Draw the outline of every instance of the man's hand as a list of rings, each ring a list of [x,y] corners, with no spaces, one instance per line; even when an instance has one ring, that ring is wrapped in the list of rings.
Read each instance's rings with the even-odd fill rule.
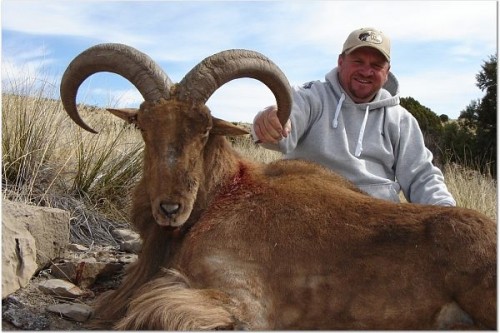
[[[279,120],[277,116],[277,107],[274,105],[267,107],[256,115],[253,122],[253,127],[255,134],[257,138],[257,143],[270,143],[277,144],[283,137],[287,137],[291,130],[291,123],[289,119],[283,128],[281,125]]]

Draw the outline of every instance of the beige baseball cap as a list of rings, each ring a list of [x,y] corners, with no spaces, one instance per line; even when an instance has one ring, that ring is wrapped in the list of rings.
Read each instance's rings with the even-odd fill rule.
[[[348,54],[353,51],[361,47],[371,47],[376,49],[384,55],[388,62],[390,62],[390,42],[389,38],[380,31],[376,29],[372,28],[362,28],[354,31],[350,33],[343,46],[342,52]]]

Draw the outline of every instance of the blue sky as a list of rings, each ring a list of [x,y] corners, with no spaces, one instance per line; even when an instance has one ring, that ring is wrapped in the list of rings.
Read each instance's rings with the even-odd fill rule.
[[[49,82],[57,88],[61,76],[69,62],[79,53],[95,44],[112,42],[128,44],[146,53],[160,64],[174,82],[178,82],[194,66],[205,57],[225,49],[242,48],[258,51],[267,56],[283,70],[292,85],[298,85],[313,80],[323,80],[326,73],[336,66],[337,58],[346,37],[353,30],[361,27],[372,26],[384,31],[392,40],[391,69],[399,80],[401,97],[411,96],[439,115],[446,114],[451,118],[456,118],[472,100],[483,97],[484,93],[476,87],[476,75],[485,61],[497,51],[497,1],[241,1],[83,1],[47,0],[41,1],[3,0],[1,4],[2,26],[2,87],[4,91],[23,82]],[[231,121],[251,122],[257,111],[274,102],[272,94],[266,87],[252,79],[239,79],[228,83],[218,90],[207,103],[215,116]],[[117,107],[134,107],[140,104],[141,96],[128,82],[113,74],[99,74],[89,77],[79,90],[78,101],[94,105]]]

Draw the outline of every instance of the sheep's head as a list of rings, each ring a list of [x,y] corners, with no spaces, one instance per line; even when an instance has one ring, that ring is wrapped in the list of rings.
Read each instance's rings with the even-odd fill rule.
[[[113,114],[135,124],[140,130],[145,143],[143,176],[151,203],[152,213],[158,224],[166,226],[180,226],[189,218],[204,173],[202,156],[205,146],[210,135],[243,135],[249,132],[232,124],[210,116],[210,111],[204,104],[192,105],[182,101],[163,99],[157,102],[144,102],[139,109],[108,109]]]
[[[137,126],[141,131],[145,143],[143,179],[149,198],[153,215],[157,223],[162,226],[178,227],[185,223],[191,214],[203,175],[203,153],[210,135],[246,135],[247,131],[223,120],[212,117],[205,103],[215,90],[230,80],[242,77],[256,78],[267,85],[274,94],[277,100],[280,120],[285,123],[289,116],[291,99],[288,82],[279,68],[263,56],[255,52],[244,50],[228,50],[209,57],[192,69],[179,84],[173,85],[167,75],[146,55],[130,47],[119,44],[101,44],[84,51],[73,60],[64,74],[61,84],[61,98],[66,111],[77,124],[88,131],[95,132],[80,117],[76,108],[76,96],[78,88],[85,79],[96,72],[105,71],[117,73],[128,79],[141,93],[145,100],[139,109],[107,109],[113,114]]]

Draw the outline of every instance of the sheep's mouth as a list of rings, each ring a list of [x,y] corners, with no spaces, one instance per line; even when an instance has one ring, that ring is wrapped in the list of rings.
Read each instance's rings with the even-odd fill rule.
[[[185,222],[186,219],[187,221],[187,218],[183,218],[182,216],[168,217],[166,217],[160,214],[157,214],[157,216],[155,216],[156,223],[161,227],[169,229],[176,229],[182,227]]]

